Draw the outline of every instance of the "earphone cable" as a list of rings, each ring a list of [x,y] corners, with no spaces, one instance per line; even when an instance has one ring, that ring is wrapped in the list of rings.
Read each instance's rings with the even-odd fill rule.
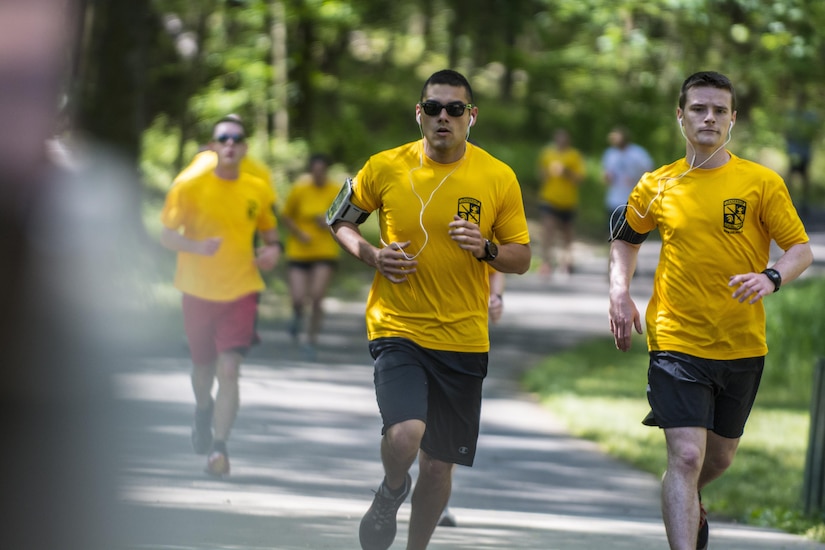
[[[429,234],[423,222],[423,214],[437,192],[451,175],[461,166],[466,155],[462,157],[458,163],[440,182],[433,190],[425,203],[423,199],[418,193],[415,188],[413,176],[413,172],[423,168],[423,152],[424,142],[422,139],[421,144],[419,167],[411,168],[408,172],[408,176],[411,189],[413,193],[419,201],[421,207],[419,214],[419,225],[424,235],[424,242],[418,252],[411,256],[399,247],[398,249],[406,260],[412,260],[419,256],[427,245],[429,240]],[[388,245],[383,238],[382,234],[379,239],[384,246],[399,245],[395,240]]]
[[[675,177],[664,177],[659,179],[657,183],[658,188],[657,192],[648,204],[643,214],[640,214],[638,210],[633,206],[627,203],[616,207],[609,217],[609,234],[611,237],[623,229],[627,222],[626,216],[622,222],[622,226],[614,230],[613,223],[613,219],[616,213],[623,207],[632,209],[640,219],[644,219],[648,214],[653,204],[657,198],[661,196],[666,189],[665,186],[668,182],[681,180],[689,173],[702,167],[731,141],[731,137],[730,132],[728,132],[727,140],[703,161],[699,165],[693,166],[696,159],[696,150],[687,138],[685,137],[688,144],[693,150],[693,154],[687,170]],[[668,188],[673,188],[680,183],[676,183]]]

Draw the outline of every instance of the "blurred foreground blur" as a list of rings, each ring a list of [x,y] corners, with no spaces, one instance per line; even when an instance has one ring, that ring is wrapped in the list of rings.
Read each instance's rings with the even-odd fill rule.
[[[118,516],[116,489],[118,414],[111,391],[110,371],[124,358],[123,346],[129,337],[117,328],[129,325],[125,301],[131,298],[126,277],[137,227],[130,210],[137,207],[128,194],[138,187],[130,179],[134,176],[111,156],[93,150],[71,151],[53,139],[71,38],[68,27],[70,3],[62,0],[6,0],[0,4],[0,292],[0,351],[5,369],[0,391],[0,414],[7,428],[0,450],[0,548],[11,550],[110,550],[116,547]]]

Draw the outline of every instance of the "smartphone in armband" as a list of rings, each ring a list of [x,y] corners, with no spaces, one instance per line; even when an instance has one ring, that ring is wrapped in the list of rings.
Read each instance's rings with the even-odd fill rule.
[[[326,222],[329,227],[339,221],[345,221],[360,225],[369,217],[370,213],[354,205],[351,201],[353,190],[353,182],[352,178],[347,178],[338,194],[327,211],[326,216]]]

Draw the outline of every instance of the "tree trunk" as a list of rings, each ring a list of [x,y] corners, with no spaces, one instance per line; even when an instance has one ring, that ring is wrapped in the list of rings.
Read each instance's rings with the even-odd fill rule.
[[[112,146],[136,164],[139,156],[141,133],[146,123],[145,103],[144,98],[147,52],[149,40],[151,12],[147,0],[136,0],[129,2],[111,2],[107,0],[88,0],[86,8],[93,13],[89,39],[88,62],[85,81],[80,84],[78,107],[78,123],[91,137]]]
[[[275,101],[275,117],[274,130],[276,140],[280,143],[287,143],[289,138],[289,122],[287,89],[288,80],[286,14],[283,2],[279,0],[272,0],[271,4],[272,16],[272,25],[271,29],[272,45],[273,85],[273,97]]]

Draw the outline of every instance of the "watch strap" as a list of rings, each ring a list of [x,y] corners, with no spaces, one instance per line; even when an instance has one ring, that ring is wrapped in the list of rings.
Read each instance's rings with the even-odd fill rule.
[[[771,281],[775,286],[774,292],[776,292],[780,289],[782,282],[782,278],[780,273],[776,269],[768,268],[760,272],[766,275]]]
[[[484,248],[485,252],[485,256],[476,259],[479,261],[488,262],[493,260],[498,256],[491,253],[491,248],[493,244],[489,239],[485,239],[485,244]]]

